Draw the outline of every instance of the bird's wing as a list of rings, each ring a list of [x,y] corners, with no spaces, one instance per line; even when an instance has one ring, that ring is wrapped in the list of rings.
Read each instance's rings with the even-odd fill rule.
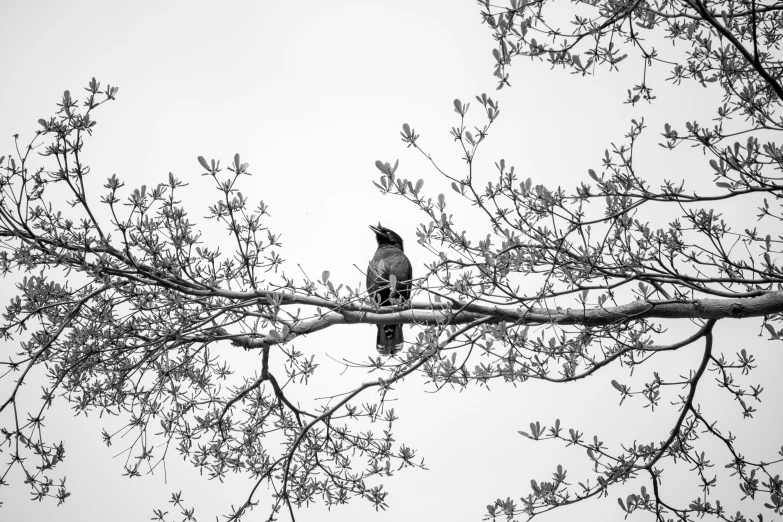
[[[372,293],[374,289],[376,279],[374,274],[373,267],[373,262],[371,261],[368,265],[366,276],[366,286],[368,293]]]
[[[410,293],[412,285],[412,265],[407,257],[403,252],[402,256],[401,271],[400,269],[401,275],[400,280],[401,282],[399,292],[401,297],[405,300],[410,300]]]
[[[382,274],[378,274],[378,263],[382,257],[380,251],[376,251],[373,257],[368,266],[366,277],[366,285],[368,294],[372,294],[375,290],[378,285],[378,280],[381,275]]]

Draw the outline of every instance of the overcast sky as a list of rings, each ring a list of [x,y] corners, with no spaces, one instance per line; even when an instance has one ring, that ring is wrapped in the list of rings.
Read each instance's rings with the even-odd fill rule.
[[[403,236],[415,272],[432,259],[415,241],[415,229],[425,218],[402,199],[381,195],[371,182],[379,177],[374,160],[401,161],[400,176],[425,180],[424,190],[432,197],[451,191],[431,167],[398,139],[401,125],[407,122],[422,136],[420,142],[447,170],[461,176],[461,154],[447,132],[458,123],[451,100],[470,101],[485,91],[500,102],[501,115],[478,159],[481,172],[494,177],[493,162],[503,158],[536,183],[572,187],[587,179],[587,168],[599,169],[604,149],[621,140],[633,118],[645,117],[649,127],[638,161],[649,178],[689,179],[689,184],[711,183],[705,158],[696,149],[667,154],[656,143],[664,123],[710,117],[720,93],[693,87],[665,88],[666,70],[653,70],[659,97],[653,107],[623,105],[621,101],[640,73],[642,65],[629,61],[622,72],[583,78],[520,59],[512,64],[511,88],[495,93],[491,33],[481,23],[478,5],[469,0],[323,1],[304,0],[297,2],[2,2],[1,10],[0,154],[11,153],[15,132],[24,143],[34,134],[38,118],[49,118],[65,89],[81,100],[90,77],[119,87],[118,99],[93,114],[98,124],[85,149],[96,203],[105,178],[115,173],[131,188],[165,181],[169,171],[191,184],[183,194],[191,214],[204,227],[206,243],[220,244],[226,233],[201,219],[217,195],[195,160],[200,155],[227,163],[238,152],[254,174],[240,189],[252,199],[263,199],[271,208],[270,228],[282,235],[286,274],[298,276],[297,262],[313,278],[330,269],[332,280],[355,286],[364,279],[353,263],[363,268],[376,247],[368,225],[380,221]],[[417,377],[397,385],[397,439],[416,449],[430,471],[404,470],[387,482],[389,510],[378,514],[363,500],[328,512],[320,505],[297,512],[297,520],[479,520],[495,498],[527,496],[531,479],[548,479],[558,464],[570,464],[572,482],[589,477],[583,453],[551,443],[533,443],[516,433],[537,419],[548,426],[555,420],[612,443],[663,440],[677,412],[670,408],[652,414],[632,402],[619,409],[611,378],[629,379],[623,369],[611,368],[597,377],[566,386],[535,384],[431,393]],[[165,507],[171,493],[180,489],[200,520],[212,520],[243,501],[252,481],[239,475],[222,484],[200,477],[195,469],[172,458],[167,472],[130,480],[121,476],[125,459],[101,444],[101,428],[118,425],[116,419],[75,418],[61,399],[47,417],[46,427],[66,443],[66,460],[54,476],[67,475],[72,496],[58,509],[50,502],[32,504],[17,472],[0,492],[0,519],[14,521],[150,520],[153,508]],[[291,392],[303,403],[368,379],[362,372],[341,374],[328,357],[362,359],[374,353],[374,328],[360,325],[332,329],[297,342],[298,349],[313,352],[321,366],[311,386]],[[769,369],[781,366],[769,343],[756,336],[759,324],[724,323],[717,326],[719,349],[730,353],[748,346]],[[608,497],[542,516],[542,520],[621,519],[615,498],[639,489],[638,480],[627,489],[614,489]],[[762,433],[780,427],[769,405],[764,416],[731,429],[746,438],[748,457],[769,457],[780,442]],[[673,378],[695,367],[701,349],[695,346],[661,360]],[[736,423],[739,409],[705,385],[703,401]],[[781,395],[781,384],[763,380],[768,398]],[[253,520],[262,520],[271,501],[266,493]],[[258,364],[258,358],[244,361],[225,350],[230,363]],[[19,346],[8,342],[0,347],[4,359]],[[694,324],[674,327],[673,334],[696,331]],[[2,282],[2,303],[10,298],[12,289]],[[747,214],[751,208],[733,208],[727,216]],[[35,400],[40,388],[30,385],[24,391]],[[483,225],[465,214],[465,228]],[[716,453],[716,467],[721,469],[727,457]],[[683,502],[699,495],[695,488],[682,496]],[[733,497],[737,485],[725,483]]]

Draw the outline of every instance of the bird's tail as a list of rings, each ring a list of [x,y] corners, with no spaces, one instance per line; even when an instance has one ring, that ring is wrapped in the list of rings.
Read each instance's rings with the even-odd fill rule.
[[[404,340],[403,335],[403,329],[402,325],[378,325],[376,347],[377,351],[382,355],[388,356],[393,355],[400,351]]]

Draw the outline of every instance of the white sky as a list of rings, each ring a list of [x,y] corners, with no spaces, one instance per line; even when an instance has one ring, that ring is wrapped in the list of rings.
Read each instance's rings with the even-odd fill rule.
[[[513,62],[511,88],[496,94],[491,58],[492,38],[473,1],[422,0],[303,2],[5,2],[0,5],[0,101],[0,154],[11,153],[15,132],[25,144],[37,127],[36,119],[50,117],[65,88],[81,100],[89,78],[120,87],[117,100],[94,113],[98,124],[86,148],[96,204],[105,178],[116,172],[129,189],[164,181],[169,171],[191,184],[184,195],[193,218],[203,225],[207,244],[220,244],[226,233],[201,219],[216,196],[207,178],[199,177],[198,154],[228,163],[236,151],[254,174],[240,190],[271,205],[270,228],[283,235],[286,274],[298,276],[297,262],[314,278],[327,268],[333,281],[355,286],[364,278],[352,264],[364,267],[376,247],[368,225],[379,221],[403,235],[415,271],[431,258],[415,241],[415,230],[422,218],[402,199],[382,196],[370,181],[379,177],[373,161],[401,159],[400,176],[425,180],[424,189],[431,196],[454,193],[427,163],[399,141],[400,126],[407,121],[422,137],[420,143],[453,173],[461,168],[460,154],[447,132],[458,122],[451,100],[474,101],[471,115],[479,116],[474,96],[486,92],[500,102],[501,115],[481,153],[479,164],[488,177],[494,177],[493,162],[503,158],[536,183],[571,187],[587,179],[587,168],[599,169],[604,148],[621,141],[633,118],[645,117],[649,127],[638,160],[648,178],[689,179],[690,186],[711,185],[710,169],[699,151],[686,149],[666,154],[656,143],[664,123],[710,118],[718,93],[691,87],[667,89],[662,80],[668,71],[656,70],[659,100],[651,107],[621,105],[625,91],[635,83],[642,66],[629,60],[623,69],[632,75],[602,73],[596,78],[581,78],[528,61]],[[418,377],[398,386],[396,436],[423,456],[431,471],[403,471],[387,482],[390,510],[377,514],[362,500],[328,513],[321,505],[297,512],[297,520],[479,520],[494,498],[527,496],[531,479],[547,479],[559,463],[568,464],[573,482],[586,479],[584,454],[550,443],[534,444],[516,433],[537,419],[549,427],[555,419],[608,442],[663,440],[677,412],[670,408],[652,414],[632,402],[620,407],[610,379],[631,382],[623,370],[612,368],[597,377],[568,387],[529,383],[517,388],[496,384],[492,390],[425,392]],[[45,425],[66,443],[66,459],[54,476],[66,474],[73,496],[59,509],[51,501],[33,505],[17,473],[0,493],[0,519],[14,521],[150,520],[153,508],[164,507],[171,493],[180,489],[200,520],[210,520],[243,501],[252,482],[237,476],[222,484],[207,481],[188,465],[170,461],[167,484],[162,473],[131,480],[121,477],[124,458],[111,458],[120,447],[107,448],[101,444],[101,428],[117,425],[117,420],[73,418],[60,399]],[[374,328],[346,325],[297,342],[298,349],[314,353],[321,366],[311,387],[295,389],[294,398],[306,403],[328,391],[343,391],[367,377],[357,372],[342,374],[327,357],[361,359],[374,352]],[[771,343],[756,337],[758,324],[724,323],[717,326],[718,350],[751,349],[770,374],[782,364]],[[748,457],[769,458],[781,443],[763,432],[782,428],[771,403],[764,403],[761,417],[731,429],[745,439]],[[615,498],[638,490],[641,480],[624,489],[615,489],[605,498],[543,516],[541,520],[621,519]],[[661,361],[672,377],[694,368],[701,348],[692,347]],[[704,386],[705,404],[736,423],[738,408]],[[781,384],[758,375],[750,383],[764,382],[767,399],[781,395]],[[259,364],[253,356],[236,357],[227,349],[231,363]],[[466,228],[484,226],[466,214],[457,216]],[[727,218],[750,213],[752,208],[727,208]],[[7,282],[2,282],[0,301],[5,303],[12,294]],[[2,358],[17,348],[9,343],[0,345]],[[721,470],[727,456],[715,453],[714,462]],[[694,325],[679,325],[677,332],[693,332]],[[24,390],[37,399],[37,384]],[[724,483],[734,498],[737,485]],[[261,509],[271,504],[269,497],[261,498]],[[249,520],[263,520],[264,508]],[[651,374],[644,368],[636,383]],[[699,495],[691,489],[681,500]]]

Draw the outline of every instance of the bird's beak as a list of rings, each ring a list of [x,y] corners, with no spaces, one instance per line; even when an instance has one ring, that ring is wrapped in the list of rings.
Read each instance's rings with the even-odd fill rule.
[[[378,227],[371,225],[368,227],[376,234],[380,234],[380,230]]]

